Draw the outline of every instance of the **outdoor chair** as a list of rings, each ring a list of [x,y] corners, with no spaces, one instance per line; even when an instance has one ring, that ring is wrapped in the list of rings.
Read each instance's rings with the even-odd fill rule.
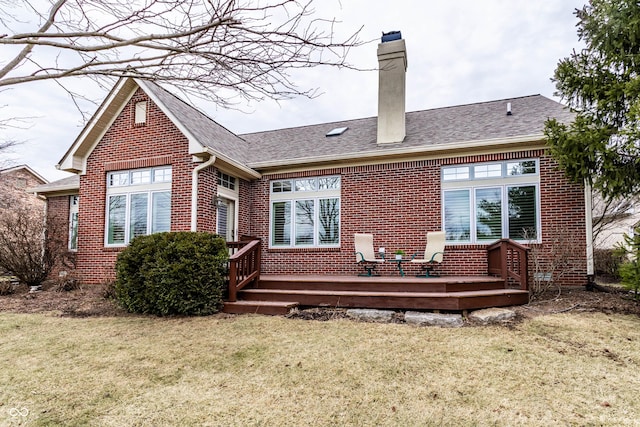
[[[379,274],[375,274],[375,269],[378,264],[384,262],[384,256],[382,253],[382,258],[376,258],[373,243],[373,234],[368,234],[356,233],[354,236],[356,262],[364,267],[365,273],[358,275],[361,276],[379,276]]]
[[[417,277],[432,277],[436,275],[430,273],[434,266],[442,262],[444,253],[446,234],[443,230],[436,232],[427,232],[427,241],[423,258],[416,258],[419,254],[418,252],[412,256],[411,262],[421,264],[421,274],[417,275]]]

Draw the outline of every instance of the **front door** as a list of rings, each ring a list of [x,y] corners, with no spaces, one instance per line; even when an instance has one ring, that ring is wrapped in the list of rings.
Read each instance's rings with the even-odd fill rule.
[[[235,218],[235,201],[227,198],[219,197],[217,203],[217,227],[216,232],[228,241],[236,241]]]

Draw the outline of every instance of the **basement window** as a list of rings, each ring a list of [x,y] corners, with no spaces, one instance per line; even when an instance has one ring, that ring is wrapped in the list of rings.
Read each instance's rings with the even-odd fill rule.
[[[340,128],[335,128],[330,131],[326,134],[326,137],[330,137],[342,135],[348,128],[349,127],[338,127]]]

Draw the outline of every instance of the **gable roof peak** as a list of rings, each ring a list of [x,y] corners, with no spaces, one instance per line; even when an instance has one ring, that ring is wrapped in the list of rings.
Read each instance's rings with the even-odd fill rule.
[[[48,183],[49,181],[33,169],[26,164],[21,164],[23,165],[18,165],[5,168],[0,170],[0,174],[7,174],[21,170],[25,170],[26,172],[30,174],[43,183]]]
[[[245,166],[244,161],[248,150],[246,142],[225,127],[220,125],[204,113],[153,81],[127,77],[119,80],[67,152],[57,165],[58,169],[83,174],[86,168],[86,160],[93,150],[136,92],[140,88],[180,131],[188,139],[188,152],[192,155],[205,158],[214,156],[227,164],[241,174],[256,175],[256,173]]]

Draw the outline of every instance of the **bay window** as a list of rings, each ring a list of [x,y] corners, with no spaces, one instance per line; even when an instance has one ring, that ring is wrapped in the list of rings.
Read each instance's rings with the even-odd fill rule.
[[[105,239],[105,245],[110,246],[126,245],[135,237],[170,230],[171,198],[171,166],[163,166],[163,167],[114,172],[107,174],[107,193]]]
[[[523,160],[450,167],[444,167],[442,171],[443,228],[446,232],[447,241],[451,243],[489,243],[504,237],[520,241],[538,241],[540,235],[539,177],[537,160]]]
[[[270,201],[270,247],[338,247],[340,243],[340,176],[335,176],[280,180],[271,182]]]

